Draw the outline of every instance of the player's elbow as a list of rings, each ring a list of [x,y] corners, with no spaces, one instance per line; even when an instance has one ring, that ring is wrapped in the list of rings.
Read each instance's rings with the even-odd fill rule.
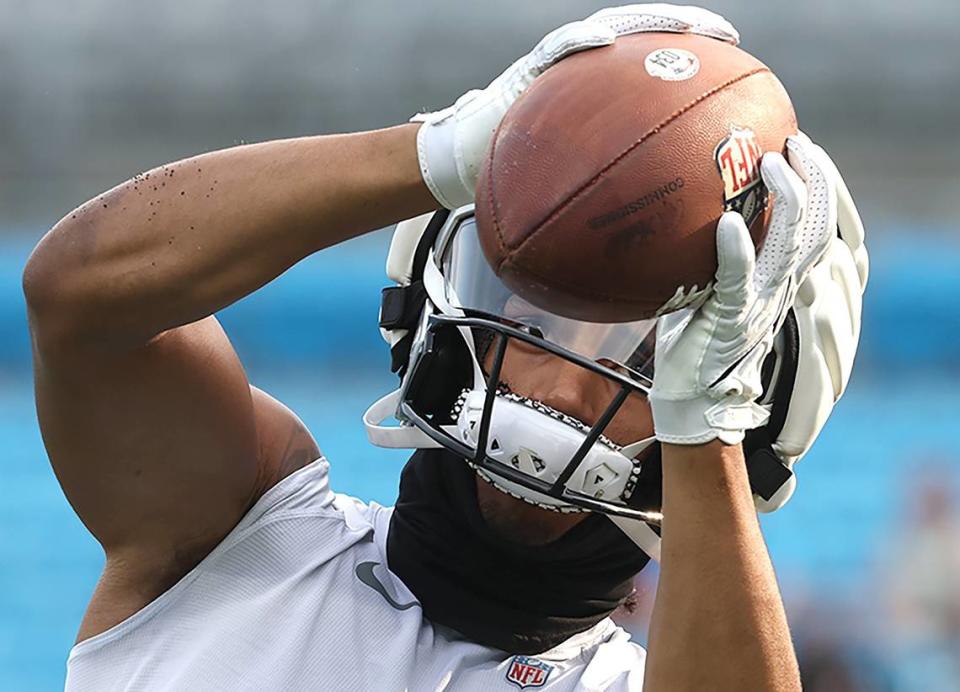
[[[60,343],[68,343],[82,326],[86,312],[85,305],[93,300],[90,295],[85,295],[84,285],[89,286],[94,269],[83,257],[90,242],[91,228],[82,228],[68,216],[51,229],[39,242],[26,262],[22,275],[22,288],[26,304],[31,332],[36,346],[49,349]]]

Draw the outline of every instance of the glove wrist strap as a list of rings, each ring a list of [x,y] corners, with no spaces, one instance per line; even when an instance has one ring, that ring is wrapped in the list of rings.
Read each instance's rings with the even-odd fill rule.
[[[652,393],[650,398],[657,440],[662,442],[684,445],[699,445],[718,439],[729,445],[741,443],[744,438],[745,430],[762,426],[769,417],[769,412],[757,403],[734,398],[719,401],[705,396],[683,400],[664,399]]]
[[[417,151],[421,174],[425,183],[439,204],[448,209],[453,209],[473,202],[473,193],[465,187],[458,172],[455,153],[456,117],[448,109],[435,114],[424,122],[417,134]]]

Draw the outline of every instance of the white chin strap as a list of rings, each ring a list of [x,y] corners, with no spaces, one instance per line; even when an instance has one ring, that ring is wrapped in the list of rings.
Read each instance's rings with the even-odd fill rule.
[[[487,455],[545,482],[554,482],[586,437],[577,421],[536,402],[513,396],[497,394],[491,415],[487,446]],[[601,499],[619,497],[628,486],[636,482],[637,469],[631,459],[654,443],[654,438],[647,438],[617,450],[608,444],[597,440],[566,485],[568,489]],[[384,421],[396,414],[400,400],[400,390],[395,390],[372,404],[362,418],[371,444],[385,448],[433,449],[443,447],[417,427],[410,425],[383,425]],[[476,446],[485,395],[483,390],[471,390],[461,401],[456,425],[441,426],[444,431],[471,446]],[[580,511],[554,499],[477,468],[480,476],[502,491],[526,502],[555,511]],[[660,538],[650,525],[642,521],[607,515],[611,520],[652,559],[660,561]]]
[[[397,389],[375,401],[365,412],[362,419],[369,441],[377,447],[392,449],[428,449],[441,448],[442,446],[417,427],[410,425],[383,425],[384,421],[395,416],[400,402],[401,392]],[[456,428],[452,426],[443,426],[449,433],[455,434]]]

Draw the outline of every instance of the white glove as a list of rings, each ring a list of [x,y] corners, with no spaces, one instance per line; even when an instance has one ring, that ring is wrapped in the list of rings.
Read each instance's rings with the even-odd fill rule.
[[[847,386],[859,340],[863,296],[868,278],[869,261],[864,241],[864,228],[848,189],[835,165],[821,148],[802,135],[798,138],[799,146],[810,150],[809,156],[818,156],[825,164],[826,184],[836,189],[839,238],[834,236],[823,258],[815,265],[799,288],[794,305],[799,334],[799,351],[795,383],[783,428],[773,445],[775,451],[786,460],[795,461],[809,449]]]
[[[785,337],[779,337],[774,349],[776,356],[773,381],[763,397],[772,412],[771,422],[758,432],[762,447],[770,449],[788,471],[810,449],[846,388],[853,365],[859,340],[863,295],[869,274],[869,260],[864,241],[864,229],[855,205],[845,183],[828,155],[802,134],[795,140],[795,147],[806,150],[808,158],[817,158],[823,165],[825,184],[836,191],[838,236],[832,237],[825,253],[812,269],[799,288],[791,311],[795,325],[788,345]],[[792,473],[784,478],[782,471],[776,477],[784,479],[782,485],[773,492],[757,498],[758,509],[767,512],[779,509],[791,496],[796,484]]]
[[[452,209],[474,202],[477,177],[492,135],[509,107],[532,82],[549,67],[566,56],[583,50],[612,44],[618,36],[643,32],[695,33],[735,44],[740,40],[736,29],[721,16],[697,7],[662,4],[636,4],[600,10],[586,19],[565,25],[548,34],[531,52],[514,63],[485,89],[469,91],[448,108],[437,112],[417,114],[411,121],[424,123],[417,136],[418,155],[423,179],[441,206]]]
[[[700,307],[671,313],[660,318],[658,325],[654,384],[649,396],[658,440],[676,444],[702,444],[717,438],[728,444],[741,443],[746,430],[763,426],[770,412],[755,401],[762,394],[761,367],[800,285],[815,262],[822,257],[836,231],[836,189],[826,184],[826,161],[793,138],[786,143],[793,168],[777,153],[766,153],[761,162],[761,174],[774,199],[769,231],[758,259],[749,232],[740,214],[729,212],[722,216],[717,230],[718,266],[714,290]]]

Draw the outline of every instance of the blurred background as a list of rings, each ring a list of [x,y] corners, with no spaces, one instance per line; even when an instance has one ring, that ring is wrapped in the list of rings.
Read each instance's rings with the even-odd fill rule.
[[[585,0],[450,2],[196,0],[153,3],[107,0],[42,1],[0,0],[0,435],[6,451],[0,458],[0,690],[52,690],[62,687],[66,658],[102,563],[102,553],[72,513],[50,470],[36,424],[20,273],[29,251],[44,232],[74,206],[141,171],[195,153],[266,139],[371,128],[401,122],[419,109],[443,107],[468,88],[482,86],[555,25],[587,15],[603,3]],[[956,41],[960,4],[950,0],[765,2],[704,0],[739,26],[745,48],[770,64],[792,94],[802,127],[833,154],[861,207],[872,257],[860,352],[852,383],[815,448],[799,466],[799,492],[786,508],[762,521],[785,596],[808,690],[960,690],[960,501],[957,451],[951,440],[960,408],[960,313],[954,303],[960,289],[960,49]],[[382,231],[310,257],[277,281],[220,314],[254,382],[284,401],[304,418],[332,463],[335,489],[391,504],[405,456],[369,446],[359,419],[367,403],[394,386],[376,324],[388,232]],[[643,641],[656,574],[639,578],[644,604],[623,622]]]

